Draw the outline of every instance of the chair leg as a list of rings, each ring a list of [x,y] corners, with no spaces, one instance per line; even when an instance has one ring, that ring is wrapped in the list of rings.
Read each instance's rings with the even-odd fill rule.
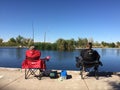
[[[95,69],[95,77],[98,81],[99,78],[98,73],[98,66],[96,66]]]
[[[82,68],[80,72],[81,78],[82,79],[84,79],[83,74],[84,70],[85,72],[85,67],[83,65]]]
[[[98,71],[95,71],[95,77],[98,81],[99,78],[98,73]]]
[[[35,71],[36,73],[37,69],[28,69],[30,70],[30,74],[36,76]]]
[[[38,70],[34,69],[25,69],[25,79],[29,79],[27,78],[31,75],[38,76],[34,73]]]
[[[25,79],[29,79],[27,78],[29,77],[31,73],[31,69],[25,69]]]
[[[38,79],[41,80],[42,74],[41,73],[41,69],[39,69],[39,74]]]
[[[29,78],[27,77],[28,73],[27,69],[26,68],[25,71],[25,79]]]

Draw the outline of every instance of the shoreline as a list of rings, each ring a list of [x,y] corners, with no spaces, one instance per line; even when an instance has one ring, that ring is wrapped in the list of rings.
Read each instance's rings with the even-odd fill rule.
[[[0,70],[21,70],[19,71],[24,70],[26,69],[18,68],[12,68],[4,67],[0,67]],[[98,73],[103,72],[107,72],[105,73],[110,72],[114,74],[114,75],[119,74],[120,76],[120,71],[115,72],[109,71],[101,71]],[[67,70],[66,68],[66,71],[70,71],[79,72],[79,70]],[[62,71],[62,69],[50,69],[54,71],[54,70],[58,71]]]
[[[26,48],[26,49],[30,47],[26,47],[14,46],[0,46],[0,48]],[[94,50],[95,48],[102,49],[120,49],[120,48],[116,48],[115,46],[115,48],[105,47],[93,47]],[[83,48],[75,48],[75,50],[80,49],[85,49]]]
[[[29,47],[25,47],[13,46],[0,46],[0,48],[26,48],[27,49]]]

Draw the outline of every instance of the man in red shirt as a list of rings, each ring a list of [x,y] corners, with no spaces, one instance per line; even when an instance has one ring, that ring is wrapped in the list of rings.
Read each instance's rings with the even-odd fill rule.
[[[39,60],[41,55],[41,52],[38,50],[36,50],[35,46],[31,46],[29,49],[29,50],[26,51],[26,59],[33,60]]]
[[[28,62],[34,61],[33,62],[35,61],[36,63],[37,61],[41,63],[36,64],[37,66],[43,68],[41,69],[46,69],[46,65],[45,61],[49,61],[50,57],[48,56],[44,58],[41,59],[40,56],[41,58],[41,51],[36,49],[36,47],[34,46],[30,46],[30,48],[28,50],[27,49],[25,54],[26,58],[25,60]],[[28,63],[27,62],[27,64],[28,64]],[[31,67],[31,64],[30,65]]]

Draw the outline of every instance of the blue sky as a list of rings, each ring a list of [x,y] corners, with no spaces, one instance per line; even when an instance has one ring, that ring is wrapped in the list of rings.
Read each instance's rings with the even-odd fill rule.
[[[1,38],[5,41],[6,41],[13,37],[15,38],[19,35],[20,35],[26,38],[33,38],[32,25],[33,22],[34,32],[34,40],[36,41],[40,41],[40,42],[44,41],[44,35],[46,31],[46,41],[49,42],[54,42],[60,38],[67,39],[72,39],[78,40],[78,38],[93,38],[94,42],[96,41],[101,42],[101,41],[110,42],[115,42],[120,41],[120,0],[0,0],[0,38]]]

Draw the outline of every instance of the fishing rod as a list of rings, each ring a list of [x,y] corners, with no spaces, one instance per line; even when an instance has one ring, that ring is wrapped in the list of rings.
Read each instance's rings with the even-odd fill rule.
[[[33,40],[33,46],[34,44],[34,30],[33,21],[32,24],[32,28]]]

